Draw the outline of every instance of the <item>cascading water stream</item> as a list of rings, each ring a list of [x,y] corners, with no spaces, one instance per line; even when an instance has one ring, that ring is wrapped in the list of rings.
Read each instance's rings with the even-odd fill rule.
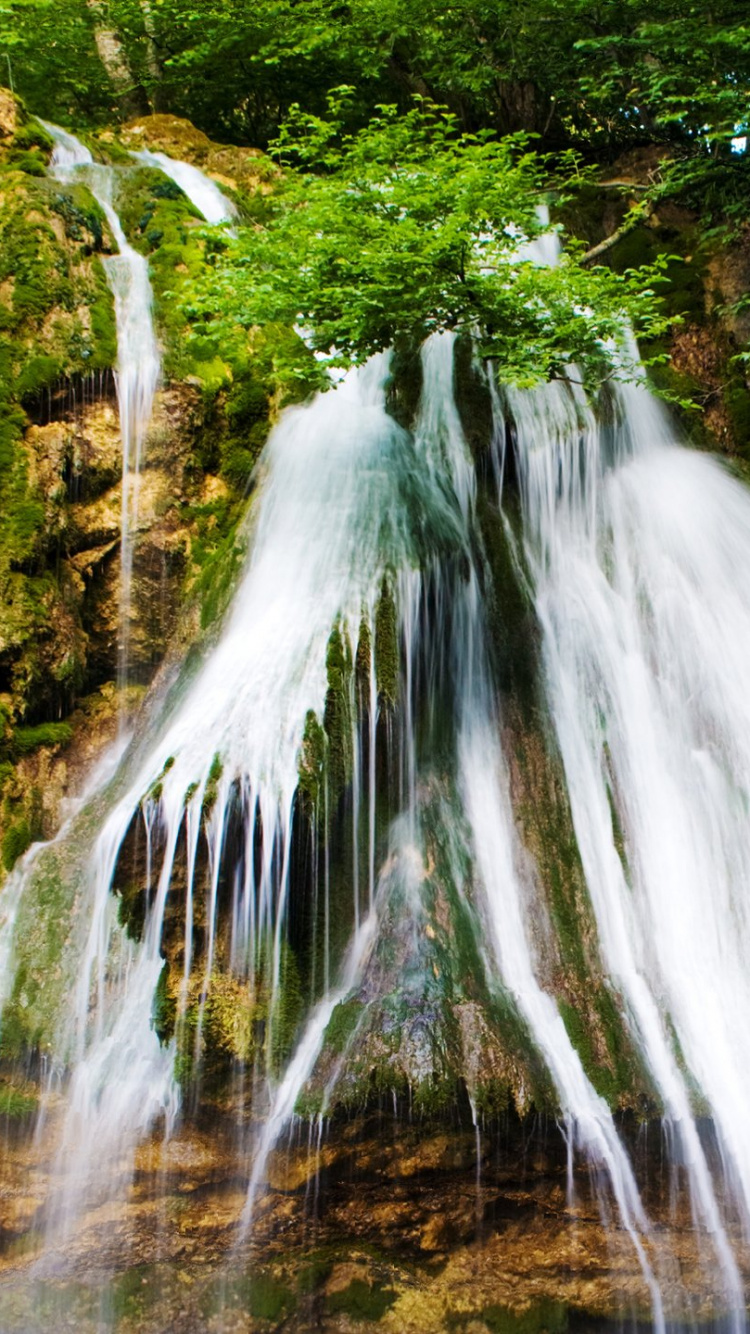
[[[649,1231],[625,1150],[618,1139],[609,1109],[587,1080],[554,1001],[536,982],[525,907],[531,889],[523,883],[484,640],[484,612],[473,548],[474,473],[453,397],[453,337],[429,339],[423,352],[424,395],[413,441],[384,411],[388,357],[376,358],[333,391],[283,415],[267,446],[251,556],[221,639],[168,718],[127,791],[106,820],[94,849],[89,932],[71,1031],[63,1045],[74,1056],[58,1169],[63,1185],[50,1210],[52,1240],[66,1233],[102,1172],[108,1195],[115,1189],[113,1164],[126,1182],[136,1142],[159,1117],[169,1126],[176,1109],[173,1043],[162,1047],[152,1026],[153,997],[162,967],[162,935],[167,898],[176,892],[177,845],[184,836],[186,922],[192,921],[197,847],[202,824],[210,853],[202,997],[208,992],[217,937],[216,896],[230,813],[239,806],[245,835],[244,867],[236,877],[233,955],[252,977],[271,978],[270,1015],[279,983],[300,755],[309,710],[322,714],[326,691],[326,647],[334,625],[354,641],[363,614],[370,624],[386,571],[395,571],[404,658],[401,808],[406,857],[419,854],[415,664],[420,658],[437,681],[445,653],[442,614],[426,641],[417,608],[429,583],[437,606],[451,606],[453,670],[460,785],[484,893],[497,967],[553,1077],[571,1138],[606,1174],[650,1291],[655,1325],[663,1328],[662,1302],[646,1251]],[[243,1223],[248,1227],[268,1159],[315,1064],[333,1008],[356,985],[378,931],[376,904],[355,928],[340,971],[314,1006],[296,1050],[279,1083],[269,1083],[269,1114],[256,1146]],[[149,908],[140,942],[128,941],[117,924],[111,885],[128,830],[138,818],[144,819],[149,850]],[[440,551],[453,549],[461,572],[446,582],[440,570]],[[190,984],[191,943],[186,935],[182,996]],[[426,568],[418,569],[416,530]],[[375,867],[375,849],[368,847],[367,865]]]
[[[246,841],[246,872],[238,880],[253,905],[238,903],[234,919],[247,927],[233,948],[251,978],[261,972],[270,983],[272,1015],[279,981],[289,878],[290,846],[299,759],[308,711],[322,713],[326,694],[326,648],[334,625],[355,638],[364,610],[371,619],[386,566],[403,562],[408,543],[399,497],[405,436],[383,408],[388,359],[382,356],[307,407],[288,410],[270,438],[252,553],[222,639],[178,705],[126,794],[106,820],[94,850],[89,932],[69,1045],[76,1051],[62,1154],[71,1167],[58,1218],[75,1214],[87,1176],[106,1164],[115,1144],[123,1158],[157,1115],[169,1115],[174,1105],[173,1049],[161,1047],[151,1025],[153,995],[162,966],[161,941],[165,904],[173,885],[175,853],[182,828],[187,830],[187,920],[197,888],[192,879],[202,809],[212,808],[206,830],[211,864],[203,990],[209,986],[216,927],[216,892],[230,805],[240,804]],[[160,844],[150,908],[140,944],[125,941],[116,923],[110,888],[125,835],[143,805],[148,812],[152,839]],[[120,967],[113,970],[112,949],[120,955]],[[186,944],[185,987],[190,970]]]
[[[750,717],[743,666],[750,643],[750,598],[736,575],[750,559],[750,498],[715,460],[677,448],[663,411],[640,383],[618,388],[610,429],[599,427],[583,401],[564,385],[509,396],[525,515],[527,556],[535,583],[548,689],[568,783],[575,826],[608,974],[626,998],[631,1028],[656,1082],[690,1181],[696,1220],[712,1238],[735,1328],[745,1328],[744,1298],[723,1221],[733,1213],[725,1198],[723,1218],[674,1047],[713,1115],[730,1193],[738,1200],[746,1229],[750,1203],[750,1161],[742,1125],[750,1097],[750,1054],[746,1022],[750,997],[746,964],[750,939],[746,901],[750,872],[747,838],[747,795],[750,791]]]
[[[220,940],[219,903],[226,858],[232,853],[231,969],[252,984],[268,984],[270,1031],[281,981],[300,770],[309,718],[323,716],[328,688],[326,658],[333,629],[353,658],[387,581],[397,609],[402,655],[399,728],[398,826],[403,877],[421,860],[419,690],[442,699],[450,676],[458,778],[496,969],[552,1076],[570,1142],[604,1173],[642,1268],[657,1329],[664,1329],[662,1298],[651,1264],[652,1232],[610,1110],[588,1080],[555,1001],[538,983],[530,922],[536,887],[516,834],[487,643],[481,556],[474,515],[476,480],[453,392],[453,336],[428,339],[422,353],[423,393],[412,437],[386,411],[387,356],[378,357],[307,406],[286,411],[269,440],[261,470],[250,556],[219,642],[156,727],[156,741],[131,764],[128,789],[108,815],[94,848],[86,911],[90,921],[73,1014],[58,1055],[73,1066],[57,1171],[63,1184],[50,1209],[51,1236],[65,1235],[102,1173],[110,1194],[116,1169],[127,1181],[136,1142],[161,1118],[169,1129],[178,1108],[174,1041],[162,1046],[151,1023],[168,902],[178,892],[186,901],[179,1013],[198,984],[197,1053]],[[696,1218],[712,1235],[728,1307],[739,1314],[742,1287],[671,1035],[714,1114],[731,1186],[750,1220],[750,1159],[738,1127],[750,1096],[750,1041],[740,1027],[750,996],[742,965],[750,930],[742,894],[750,867],[742,836],[750,794],[750,710],[741,691],[741,665],[750,647],[750,598],[737,589],[732,570],[750,557],[750,505],[744,492],[709,461],[677,451],[643,386],[618,389],[613,427],[599,428],[580,390],[566,384],[505,398],[514,422],[528,561],[544,634],[547,681],[607,974],[627,1001],[629,1024],[659,1088],[689,1175]],[[268,1114],[256,1137],[242,1230],[247,1231],[270,1158],[314,1069],[334,1007],[359,985],[376,944],[386,873],[378,864],[375,761],[379,701],[372,652],[362,702],[350,701],[351,739],[352,932],[344,953],[332,953],[329,848],[335,802],[326,779],[317,810],[319,893],[325,897],[324,938],[302,1035],[282,1075],[261,1072]],[[141,451],[159,371],[146,261],[129,247],[111,202],[113,168],[98,166],[75,138],[49,126],[57,142],[52,168],[60,181],[85,180],[107,215],[121,253],[105,262],[118,316],[118,386],[123,444],[123,589],[129,592]],[[147,844],[147,913],[140,940],[129,940],[119,925],[112,889],[130,830],[140,820]],[[210,223],[232,215],[199,172],[149,153],[136,155],[175,178]],[[491,386],[496,419],[492,456],[501,489],[505,435],[496,390]],[[198,913],[198,863],[203,842],[207,851],[206,912]],[[690,983],[701,967],[715,980],[716,1004]],[[193,924],[202,915],[207,925],[200,957]]]
[[[650,1295],[655,1329],[665,1329],[662,1296],[645,1247],[652,1238],[626,1151],[621,1144],[609,1108],[589,1083],[553,998],[542,990],[535,975],[526,913],[532,886],[524,885],[515,833],[485,640],[485,616],[472,549],[473,509],[476,483],[453,394],[453,337],[446,334],[429,338],[422,351],[423,385],[420,413],[415,428],[415,448],[423,485],[434,488],[460,540],[468,576],[462,575],[452,589],[453,638],[451,648],[458,731],[459,781],[485,899],[499,975],[513,998],[552,1074],[572,1145],[606,1173],[620,1216],[638,1257]],[[366,960],[365,935],[355,936],[343,982],[311,1014],[295,1054],[275,1094],[255,1154],[243,1220],[243,1233],[251,1225],[255,1201],[271,1152],[292,1120],[295,1103],[314,1067],[333,1007],[356,983]],[[405,577],[400,598],[402,642],[407,650],[404,685],[406,797],[404,822],[408,845],[417,849],[416,745],[410,696],[410,657],[444,651],[442,617],[433,628],[436,644],[417,644],[417,615],[420,575]],[[362,932],[374,929],[370,918]]]
[[[455,595],[453,650],[458,738],[459,781],[492,935],[492,944],[502,982],[513,997],[552,1075],[572,1143],[606,1173],[624,1225],[637,1254],[650,1293],[655,1329],[665,1328],[661,1292],[643,1244],[651,1233],[626,1152],[619,1139],[609,1107],[589,1083],[553,998],[542,990],[535,975],[528,923],[531,886],[523,884],[522,857],[515,832],[506,767],[500,744],[500,722],[495,708],[486,643],[486,619],[476,566],[472,557],[470,523],[473,492],[473,471],[453,402],[453,338],[446,334],[429,340],[423,352],[425,424],[429,423],[433,450],[442,436],[456,497],[466,523],[466,551],[469,574]]]
[[[214,225],[231,222],[236,216],[236,210],[233,204],[223,193],[216,183],[203,172],[191,164],[174,159],[164,153],[141,150],[132,154],[133,158],[147,166],[153,167],[161,171],[176,183],[209,224]]]
[[[116,379],[122,449],[120,628],[118,651],[118,681],[121,686],[127,685],[129,648],[133,559],[138,520],[140,474],[145,437],[151,417],[153,401],[160,375],[160,357],[152,316],[153,299],[146,258],[138,253],[128,242],[113,203],[116,168],[95,163],[91,152],[73,135],[52,124],[42,122],[55,141],[50,167],[51,174],[64,185],[78,181],[87,185],[105,214],[118,248],[118,254],[103,259],[102,263],[114,300],[117,335],[117,364]]]

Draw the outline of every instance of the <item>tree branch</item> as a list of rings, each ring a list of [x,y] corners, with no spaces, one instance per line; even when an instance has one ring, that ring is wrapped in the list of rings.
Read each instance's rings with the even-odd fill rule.
[[[609,236],[589,249],[582,257],[580,263],[587,264],[612,248],[621,239],[637,226],[646,221],[652,214],[656,206],[654,200],[646,200],[629,213],[621,225]]]

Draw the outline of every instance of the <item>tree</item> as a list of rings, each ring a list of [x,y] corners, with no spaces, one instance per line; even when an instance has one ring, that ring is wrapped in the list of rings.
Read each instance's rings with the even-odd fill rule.
[[[0,0],[0,69],[35,114],[52,119],[83,124],[110,119],[117,115],[117,100],[96,46],[94,14],[82,0]]]
[[[523,257],[522,242],[540,232],[539,202],[551,182],[551,162],[531,150],[527,137],[461,133],[453,114],[421,100],[402,116],[394,106],[383,106],[367,127],[351,135],[342,130],[351,93],[345,88],[332,97],[329,118],[312,117],[295,108],[273,149],[286,170],[256,221],[233,241],[219,243],[210,280],[200,279],[184,308],[195,338],[219,337],[231,327],[283,322],[301,325],[309,342],[330,363],[349,364],[402,339],[418,340],[437,329],[463,329],[475,334],[509,380],[526,385],[559,373],[572,362],[580,363],[589,378],[600,379],[611,372],[609,349],[629,322],[651,335],[663,328],[653,287],[656,269],[618,275],[607,269],[581,267],[575,246],[556,267],[543,267]],[[559,191],[578,170],[577,158],[569,154],[554,163],[554,182]]]

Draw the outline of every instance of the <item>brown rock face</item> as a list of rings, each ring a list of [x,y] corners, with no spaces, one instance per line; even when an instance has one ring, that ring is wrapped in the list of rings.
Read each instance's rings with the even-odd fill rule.
[[[29,1269],[40,1250],[39,1209],[56,1179],[47,1162],[54,1143],[55,1110],[52,1106],[45,1143],[17,1132],[7,1144],[0,1181],[0,1292],[7,1334],[32,1329],[41,1309],[54,1310],[63,1327],[94,1334],[103,1299],[121,1311],[117,1329],[141,1334],[174,1329],[193,1331],[343,1331],[436,1334],[471,1331],[475,1334],[560,1334],[577,1329],[608,1328],[625,1315],[650,1323],[651,1297],[631,1240],[615,1220],[606,1226],[584,1164],[577,1165],[569,1197],[564,1143],[554,1124],[508,1118],[477,1133],[462,1123],[441,1127],[380,1114],[332,1123],[321,1140],[303,1124],[293,1142],[279,1150],[270,1166],[270,1185],[256,1203],[253,1228],[243,1239],[240,1227],[247,1179],[233,1124],[221,1120],[181,1132],[165,1144],[159,1135],[139,1148],[134,1176],[109,1172],[107,1186],[69,1238],[47,1251],[49,1278],[39,1287]],[[703,1322],[722,1309],[718,1281],[707,1260],[710,1243],[696,1238],[688,1202],[663,1182],[652,1189],[648,1207],[656,1227],[647,1247],[669,1318]],[[659,1157],[660,1131],[641,1137],[640,1168],[651,1172]]]
[[[220,184],[231,189],[265,190],[269,176],[275,174],[268,161],[259,150],[245,147],[218,145],[185,119],[168,114],[156,114],[141,117],[128,123],[120,132],[121,141],[129,148],[164,152],[170,156],[197,166]]]
[[[10,825],[28,817],[31,793],[44,792],[42,817],[32,820],[32,838],[54,834],[64,799],[76,791],[83,760],[111,738],[118,710],[115,685],[123,614],[121,550],[122,486],[119,421],[112,383],[106,379],[98,386],[87,385],[48,403],[56,416],[29,425],[22,440],[28,492],[43,505],[38,561],[42,603],[30,606],[23,583],[6,598],[0,625],[0,687],[4,688],[3,704],[10,718],[22,724],[65,718],[67,730],[58,742],[46,735],[41,750],[27,758],[6,778],[0,801],[0,841]],[[203,420],[199,392],[186,385],[171,385],[158,393],[140,477],[128,622],[130,684],[143,687],[152,679],[184,615],[185,588],[194,536],[193,506],[223,497],[227,487],[196,464],[195,451]],[[71,753],[60,751],[73,729],[74,739]],[[139,694],[130,689],[129,702],[134,705]]]
[[[0,138],[4,140],[10,140],[14,137],[17,126],[17,101],[8,90],[0,87]]]

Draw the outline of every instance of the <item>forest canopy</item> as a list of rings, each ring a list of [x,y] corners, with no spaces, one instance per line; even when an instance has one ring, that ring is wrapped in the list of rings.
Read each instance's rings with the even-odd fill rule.
[[[345,84],[357,90],[350,107],[353,122],[363,125],[381,102],[408,107],[415,92],[449,107],[466,131],[489,127],[501,134],[523,131],[540,135],[546,147],[563,145],[616,153],[629,144],[658,141],[681,144],[684,151],[730,152],[731,140],[747,131],[750,114],[750,29],[736,0],[718,0],[708,8],[684,0],[397,0],[200,0],[4,0],[0,10],[0,43],[16,88],[39,114],[80,122],[109,120],[122,106],[163,109],[188,116],[213,137],[264,145],[274,138],[293,103],[320,115],[330,89]]]

